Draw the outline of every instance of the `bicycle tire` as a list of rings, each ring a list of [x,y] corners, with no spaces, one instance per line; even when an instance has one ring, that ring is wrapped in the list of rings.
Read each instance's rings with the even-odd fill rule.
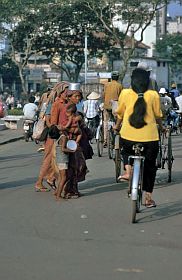
[[[115,160],[114,158],[115,164],[115,168],[116,182],[119,183],[120,181],[118,179],[119,175],[120,177],[121,171],[121,156],[120,151],[121,150],[117,149],[115,151]]]
[[[168,161],[168,182],[171,182],[172,172],[173,157],[172,154],[172,143],[171,134],[169,131],[168,142],[168,149],[167,153]]]
[[[113,139],[114,135],[112,129],[108,130],[107,140],[108,144],[108,155],[109,159],[113,159],[113,153],[114,145],[113,141],[114,143]]]
[[[97,140],[96,139],[97,145],[97,153],[99,157],[102,157],[103,151],[103,146],[104,140],[103,133],[103,129],[104,128],[100,127],[99,134],[99,136]]]
[[[133,171],[131,183],[131,199],[132,203],[131,218],[132,223],[135,223],[136,221],[136,213],[139,212],[140,203],[139,198],[140,200],[139,187],[142,178],[141,175],[141,164],[138,160],[134,160],[133,169]],[[137,184],[137,189],[136,187]]]
[[[136,223],[136,219],[137,209],[137,201],[136,200],[132,200],[132,211],[131,209],[132,213],[131,220],[132,223]]]

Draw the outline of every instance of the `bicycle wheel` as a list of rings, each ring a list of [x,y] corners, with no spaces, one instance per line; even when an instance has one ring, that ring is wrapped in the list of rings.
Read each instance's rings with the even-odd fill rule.
[[[103,131],[103,127],[100,127],[98,133],[97,131],[98,136],[98,139],[96,139],[97,147],[97,153],[99,157],[101,157],[103,153],[103,146],[104,140]]]
[[[140,195],[139,190],[141,182],[140,182],[142,178],[141,175],[141,167],[140,160],[136,159],[134,159],[133,169],[133,173],[131,185],[131,198],[132,202],[131,217],[131,222],[134,223],[136,222],[136,216],[137,212],[139,212],[140,203],[139,198],[140,200]]]
[[[132,223],[135,223],[136,221],[137,205],[137,201],[136,200],[132,200],[132,215],[131,219]]]
[[[114,158],[115,164],[115,170],[116,180],[117,184],[119,182],[118,177],[120,176],[121,172],[121,156],[120,149],[116,149],[115,152],[115,160]]]
[[[112,159],[113,157],[114,141],[114,134],[111,128],[108,132],[107,138],[108,146],[108,153],[109,159]]]
[[[171,134],[169,130],[168,141],[168,150],[167,154],[168,162],[168,182],[171,182],[172,168],[173,161],[172,148],[172,143]]]

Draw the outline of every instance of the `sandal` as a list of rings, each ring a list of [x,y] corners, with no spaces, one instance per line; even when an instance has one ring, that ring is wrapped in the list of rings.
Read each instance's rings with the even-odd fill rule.
[[[129,177],[126,177],[126,175],[120,175],[118,178],[118,180],[122,182],[122,181],[126,181],[124,182],[129,181]]]
[[[74,193],[68,193],[64,195],[64,198],[67,199],[75,199],[79,198],[79,195]]]
[[[48,180],[46,180],[47,184],[54,190],[58,189],[57,188],[55,183],[55,179],[53,182],[51,182]]]
[[[156,207],[156,204],[154,200],[146,200],[145,206],[148,208]]]
[[[49,188],[42,186],[42,187],[35,185],[35,187],[34,187],[36,192],[48,192],[51,190]]]

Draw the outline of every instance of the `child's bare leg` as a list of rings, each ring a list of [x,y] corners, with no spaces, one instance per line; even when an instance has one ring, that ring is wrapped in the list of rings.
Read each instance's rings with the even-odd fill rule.
[[[61,194],[64,188],[65,182],[66,184],[67,176],[65,168],[64,170],[61,170],[59,171],[60,173],[59,179],[58,186],[56,193],[56,199],[60,199],[61,198]]]

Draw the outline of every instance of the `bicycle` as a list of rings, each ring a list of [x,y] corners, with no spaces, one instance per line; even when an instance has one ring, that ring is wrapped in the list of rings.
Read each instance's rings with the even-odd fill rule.
[[[103,115],[103,111],[101,111],[100,118],[100,122],[98,128],[97,126],[96,134],[95,139],[96,137],[97,153],[100,158],[101,157],[102,157],[103,152],[104,140],[104,128]]]
[[[168,174],[168,182],[171,182],[172,174],[172,167],[174,159],[172,151],[172,141],[171,132],[171,128],[168,126],[165,131],[159,131],[159,151],[157,159],[157,164],[158,168],[159,168],[165,169],[165,165],[167,162]]]
[[[116,116],[115,118],[114,114],[117,108],[118,104],[118,102],[113,100],[111,100],[112,109],[110,110],[108,110],[109,115],[108,126],[107,138],[108,148],[108,153],[109,159],[113,159],[113,152],[115,148],[115,137],[116,135],[113,129],[113,125],[114,127],[116,120]]]
[[[113,129],[114,124],[115,126],[115,121],[114,117],[110,112],[110,116],[108,122],[108,128],[107,137],[108,149],[108,153],[109,159],[113,159],[113,152],[115,144],[115,133]]]
[[[117,178],[120,176],[121,172],[121,165],[122,159],[121,152],[120,137],[119,133],[117,133],[115,132],[114,149],[113,158],[115,165],[115,173],[116,183],[118,183],[121,181]]]
[[[140,143],[136,143],[138,144],[133,145],[133,149],[135,153],[134,157],[133,155],[129,156],[129,164],[133,165],[132,166],[132,173],[129,180],[129,185],[128,196],[131,196],[131,202],[132,200],[131,209],[131,222],[134,223],[136,222],[136,214],[140,212],[140,207],[142,204],[142,195],[143,183],[143,179],[144,163],[145,157],[141,155],[142,152],[144,148],[142,144]]]

